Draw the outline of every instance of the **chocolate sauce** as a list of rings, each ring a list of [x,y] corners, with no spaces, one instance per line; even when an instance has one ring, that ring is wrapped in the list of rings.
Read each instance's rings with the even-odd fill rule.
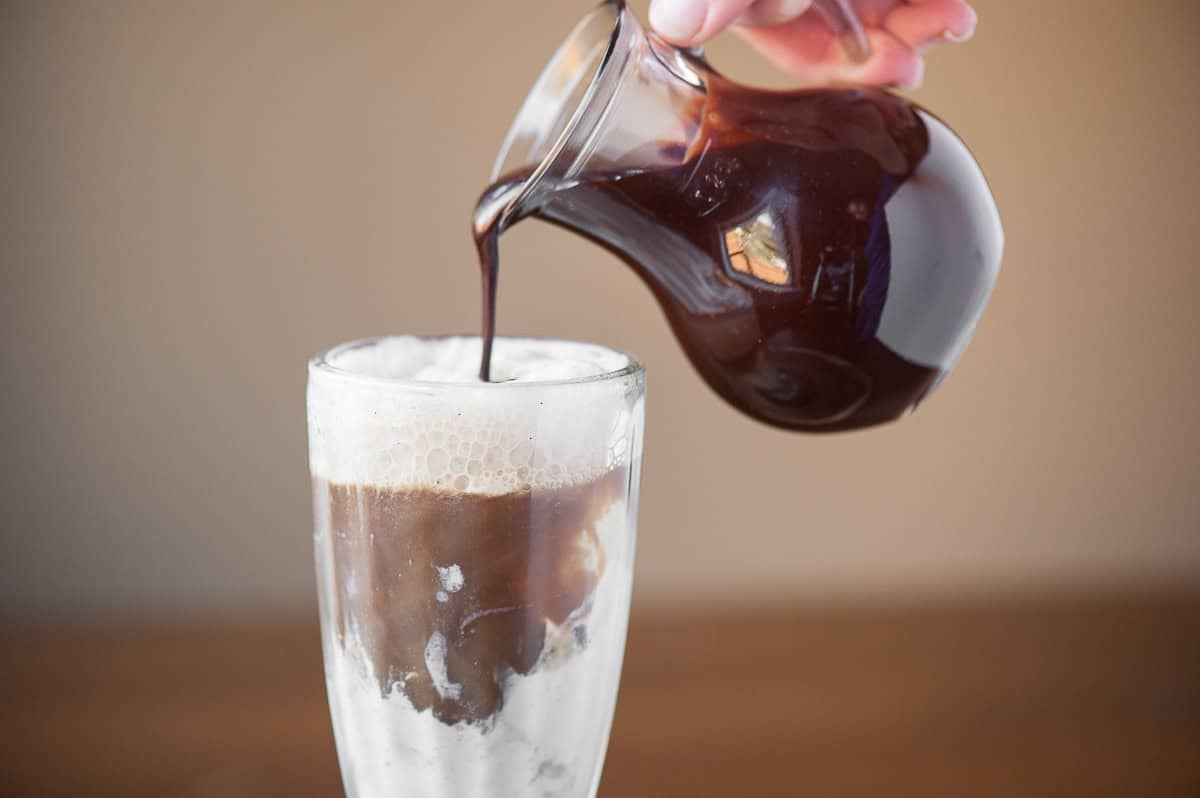
[[[905,359],[878,335],[893,278],[893,242],[885,207],[905,184],[922,179],[914,174],[932,145],[925,119],[911,104],[884,91],[843,89],[769,92],[745,88],[716,76],[709,79],[696,137],[686,152],[660,147],[656,157],[638,160],[676,165],[610,167],[590,161],[582,173],[506,223],[533,216],[572,230],[611,250],[637,272],[656,297],[682,347],[704,380],[728,402],[756,419],[785,428],[815,432],[861,428],[896,418],[917,404],[950,364]],[[514,173],[489,187],[480,198],[474,221],[482,275],[484,353],[480,377],[488,378],[490,342],[494,330],[500,208],[527,176]],[[946,264],[946,268],[976,270],[983,297],[987,278],[980,262]],[[969,335],[966,322],[953,335]]]
[[[618,468],[590,482],[493,496],[424,489],[394,489],[365,485],[316,484],[317,497],[328,500],[328,537],[336,587],[332,605],[339,644],[354,633],[384,699],[398,688],[419,712],[428,709],[443,724],[489,721],[501,707],[506,680],[513,674],[528,674],[543,660],[567,656],[586,641],[586,610],[606,566],[595,524],[613,505],[627,496],[628,469]]]

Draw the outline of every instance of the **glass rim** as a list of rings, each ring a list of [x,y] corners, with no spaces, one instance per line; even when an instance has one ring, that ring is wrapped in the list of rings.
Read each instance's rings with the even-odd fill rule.
[[[309,371],[355,382],[402,389],[411,388],[429,392],[453,392],[467,390],[501,392],[566,387],[608,382],[627,377],[644,375],[645,369],[641,360],[633,354],[598,343],[546,336],[495,336],[495,341],[528,341],[596,347],[625,358],[626,364],[619,369],[575,378],[543,380],[510,380],[502,382],[454,382],[419,380],[403,377],[390,377],[363,373],[336,365],[332,360],[344,353],[394,339],[414,339],[421,342],[431,342],[452,339],[480,339],[480,335],[450,334],[431,335],[413,334],[393,334],[361,338],[338,344],[311,357],[308,361]]]

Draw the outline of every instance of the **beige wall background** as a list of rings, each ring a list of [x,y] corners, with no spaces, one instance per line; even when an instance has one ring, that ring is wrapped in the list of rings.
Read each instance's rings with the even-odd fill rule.
[[[546,57],[587,3],[514,0],[505,3],[7,2],[0,6],[0,375],[0,534],[0,612],[187,612],[307,608],[312,602],[304,411],[305,358],[338,341],[385,332],[476,331],[478,295],[467,217],[512,113]],[[1197,262],[1200,6],[1190,0],[1130,4],[979,0],[980,32],[971,45],[932,53],[927,85],[914,96],[959,129],[986,168],[1008,227],[1007,259],[990,310],[958,371],[914,418],[879,430],[824,439],[778,434],[723,407],[688,369],[649,295],[614,258],[563,232],[530,223],[505,238],[500,330],[591,339],[640,353],[651,372],[637,597],[641,603],[805,601],[1197,586],[1200,581],[1200,424],[1197,420],[1200,266]],[[731,38],[712,48],[712,60],[735,76],[781,86],[785,81]]]

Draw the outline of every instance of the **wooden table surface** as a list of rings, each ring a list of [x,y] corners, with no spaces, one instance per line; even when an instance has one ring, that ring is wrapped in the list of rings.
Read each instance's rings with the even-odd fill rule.
[[[1021,605],[870,609],[829,608],[635,618],[601,796],[605,798],[670,798],[674,796],[1175,796],[1200,797],[1200,595],[1170,599],[1054,602]],[[312,623],[181,623],[133,626],[28,626],[0,631],[0,796],[273,796],[333,798],[341,793],[323,688],[317,631]]]

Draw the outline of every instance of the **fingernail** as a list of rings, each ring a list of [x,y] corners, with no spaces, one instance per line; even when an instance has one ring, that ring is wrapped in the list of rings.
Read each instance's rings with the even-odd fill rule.
[[[652,26],[667,39],[678,42],[689,42],[701,31],[707,15],[707,0],[654,0],[650,8],[649,17]]]
[[[966,16],[958,30],[947,28],[942,35],[943,39],[952,43],[961,43],[970,39],[974,34],[978,20],[977,15],[974,10],[968,7]]]
[[[973,37],[974,31],[973,25],[963,33],[956,33],[948,28],[943,32],[942,37],[945,41],[952,43],[962,43],[967,41]]]

